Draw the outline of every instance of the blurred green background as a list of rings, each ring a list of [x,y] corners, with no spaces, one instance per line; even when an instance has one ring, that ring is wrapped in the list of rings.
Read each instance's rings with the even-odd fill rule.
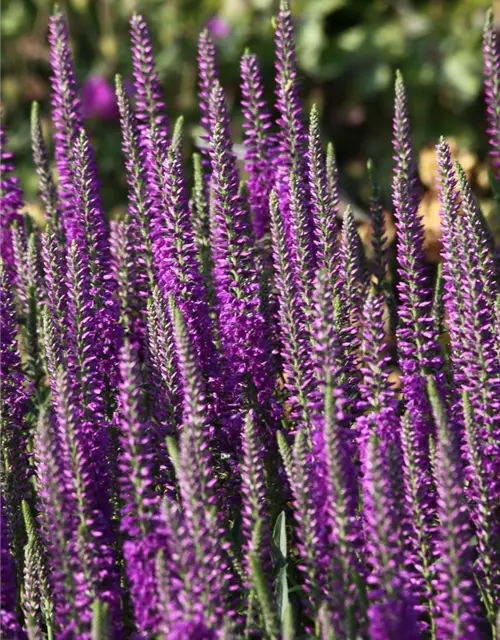
[[[394,71],[401,68],[409,90],[415,146],[419,149],[436,142],[440,134],[452,137],[469,167],[476,189],[489,207],[486,174],[483,162],[487,154],[483,103],[481,33],[488,0],[294,0],[293,9],[296,20],[298,56],[306,110],[316,101],[322,113],[325,138],[335,141],[344,189],[354,201],[362,205],[367,198],[364,170],[367,158],[374,157],[388,204],[391,175],[391,125]],[[115,72],[130,78],[128,20],[133,11],[141,12],[148,21],[155,47],[156,60],[171,120],[182,112],[187,120],[190,138],[197,135],[198,112],[196,102],[196,45],[198,32],[208,24],[216,41],[223,81],[232,110],[235,142],[241,141],[241,117],[239,113],[239,58],[246,46],[259,54],[269,99],[273,100],[274,55],[272,17],[277,11],[277,0],[61,0],[60,4],[68,18],[76,69],[81,84],[85,86],[91,77],[100,76],[113,86]],[[49,132],[49,76],[47,25],[54,2],[47,0],[3,0],[1,21],[2,51],[1,59],[3,116],[28,203],[36,202],[36,180],[30,159],[29,114],[31,101],[38,100]],[[88,124],[97,153],[105,203],[109,212],[123,205],[126,199],[118,122],[112,113],[99,113],[98,107],[89,113]],[[433,153],[425,152],[421,159],[421,177],[432,198]]]

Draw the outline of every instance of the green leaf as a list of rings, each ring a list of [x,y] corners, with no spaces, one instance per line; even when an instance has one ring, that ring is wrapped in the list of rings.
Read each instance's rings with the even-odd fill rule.
[[[260,559],[257,554],[251,554],[249,560],[252,582],[261,610],[267,636],[272,639],[276,639],[278,635],[273,607],[272,596],[269,589],[267,580],[261,565]],[[257,522],[252,536],[256,542],[261,542],[262,534],[262,523]]]
[[[285,618],[287,608],[290,607],[288,582],[287,573],[287,566],[286,564],[279,570],[276,583],[276,597],[278,612],[278,617],[282,624]]]
[[[294,477],[293,468],[293,457],[291,449],[282,432],[278,430],[277,437],[278,446],[285,468],[285,472],[290,483]]]
[[[166,440],[167,448],[170,458],[174,467],[175,472],[177,477],[179,477],[180,459],[180,455],[178,445],[175,439],[171,436],[167,436]]]
[[[288,603],[283,613],[282,618],[282,640],[294,640],[295,636],[295,628],[294,621],[292,605]]]
[[[108,611],[109,607],[107,603],[103,603],[98,598],[94,600],[92,607],[93,611],[91,631],[92,635],[92,640],[109,640],[110,637],[109,632],[109,622]]]
[[[273,531],[272,540],[275,547],[275,550],[279,552],[278,557],[280,564],[285,564],[287,556],[287,548],[286,525],[286,516],[284,510],[278,515]]]
[[[277,517],[273,530],[272,539],[272,554],[279,569],[276,582],[276,596],[278,608],[278,618],[282,624],[286,609],[289,604],[289,590],[287,572],[287,547],[286,524],[286,516],[283,510]]]

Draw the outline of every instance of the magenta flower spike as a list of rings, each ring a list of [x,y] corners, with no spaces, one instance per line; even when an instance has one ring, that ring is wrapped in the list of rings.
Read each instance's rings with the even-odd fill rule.
[[[453,372],[455,382],[460,386],[464,383],[464,345],[465,336],[464,332],[463,265],[460,255],[460,248],[462,229],[462,224],[459,218],[460,200],[455,172],[453,167],[450,148],[443,138],[437,148],[439,175],[441,211],[441,219],[443,254],[444,302],[448,320],[448,329],[452,346],[451,356],[453,360],[454,367]]]
[[[484,74],[485,92],[485,97],[487,109],[488,133],[490,145],[490,154],[496,179],[500,180],[500,49],[494,23],[493,9],[489,9],[487,15],[483,33]]]
[[[84,127],[81,101],[76,77],[74,71],[66,22],[62,13],[57,9],[50,19],[49,30],[50,57],[52,72],[51,82],[52,88],[52,118],[55,130],[55,157],[58,176],[58,188],[65,232],[69,243],[77,234],[75,223],[74,187],[73,182],[76,161],[74,154]],[[89,189],[93,193],[93,197],[98,199],[98,192],[94,159],[91,151],[88,160],[90,170],[86,177],[89,183]],[[98,225],[102,224],[100,220],[96,220]]]
[[[314,475],[314,465],[307,441],[306,430],[302,429],[296,434],[293,452],[293,479],[290,478],[295,510],[295,518],[297,526],[298,547],[300,559],[298,567],[304,578],[304,587],[307,597],[307,608],[309,616],[315,616],[324,601],[329,602],[332,596],[328,581],[328,569],[325,562],[328,558],[326,548],[325,529],[317,508],[315,497],[311,492]]]
[[[19,180],[13,173],[15,169],[13,155],[7,148],[8,143],[5,131],[1,127],[0,132],[0,225],[1,232],[0,253],[5,268],[15,284],[21,275],[16,272],[16,260],[13,233],[14,227],[22,228],[23,224],[20,212],[23,206],[23,194],[19,184]]]
[[[315,266],[315,255],[313,239],[313,224],[309,203],[310,197],[307,179],[307,136],[299,96],[299,86],[297,78],[297,66],[294,43],[294,28],[288,0],[281,0],[276,23],[276,88],[279,132],[278,137],[278,152],[275,190],[278,197],[287,236],[287,244],[291,259],[294,265],[294,276],[298,293],[302,299],[306,315],[310,313],[313,280],[312,273]]]
[[[2,572],[2,579],[0,587],[0,631],[3,638],[12,638],[16,640],[27,640],[27,636],[21,625],[18,607],[17,598],[18,589],[16,583],[15,566],[11,555],[7,516],[2,495],[0,526],[0,564]]]
[[[211,185],[213,197],[213,215],[211,219],[211,233],[213,245],[213,272],[222,355],[231,370],[236,398],[243,398],[254,390],[260,407],[268,405],[274,388],[269,362],[269,349],[264,318],[259,297],[259,284],[248,216],[239,193],[239,178],[234,156],[232,152],[228,116],[222,86],[216,84],[211,95],[210,111],[211,123],[210,156],[212,168]]]
[[[292,178],[299,182],[306,180],[307,170],[307,134],[303,120],[302,109],[299,98],[299,86],[297,78],[298,73],[294,42],[294,29],[289,0],[281,0],[276,23],[276,61],[275,65],[277,73],[276,82],[277,108],[280,115],[278,122],[280,127],[279,140],[279,178],[278,183],[285,189],[279,193],[280,201],[282,196],[287,200],[290,186],[288,181]],[[285,202],[285,209],[289,210]]]
[[[273,159],[275,151],[275,139],[270,130],[272,122],[267,103],[263,97],[264,89],[258,62],[256,55],[246,52],[241,59],[240,67],[242,99],[241,103],[244,119],[243,127],[245,132],[244,142],[245,150],[245,169],[249,175],[248,182],[249,200],[255,237],[258,241],[269,232],[269,198],[274,179]]]
[[[61,245],[64,239],[64,223],[59,201],[59,195],[51,171],[50,160],[43,133],[39,106],[36,102],[32,104],[31,121],[31,133],[33,158],[39,180],[39,191],[44,207],[46,222],[55,232]]]
[[[158,285],[165,299],[171,294],[182,312],[194,341],[195,351],[206,381],[214,374],[216,366],[216,357],[213,341],[213,326],[207,301],[207,294],[197,258],[192,221],[188,205],[187,192],[183,174],[182,161],[183,121],[181,117],[176,124],[163,169],[163,186],[165,190],[162,199],[162,214],[158,225],[153,234],[153,246],[158,276]]]
[[[109,426],[106,414],[106,383],[103,377],[100,355],[101,346],[99,328],[95,321],[93,302],[90,293],[90,275],[87,261],[74,241],[68,251],[68,306],[66,318],[68,335],[67,358],[65,365],[64,374],[67,378],[68,389],[74,399],[74,409],[78,426],[85,434],[85,445],[87,449],[88,461],[98,487],[94,494],[100,506],[109,519],[110,507],[109,503],[111,486],[110,465],[111,448]]]
[[[472,570],[471,530],[463,488],[463,471],[456,434],[450,429],[448,417],[437,387],[433,380],[429,377],[428,390],[438,431],[438,438],[436,450],[435,478],[438,497],[437,505],[440,526],[437,533],[436,546],[437,563],[435,584],[437,609],[436,618],[436,637],[467,637],[473,639],[480,637],[479,616],[476,587]]]
[[[98,598],[109,606],[112,623],[117,632],[121,627],[120,592],[115,553],[113,548],[114,536],[109,516],[108,496],[102,494],[103,480],[98,481],[96,466],[93,459],[96,455],[85,418],[81,414],[79,398],[72,381],[63,370],[57,372],[52,391],[54,395],[61,464],[64,481],[63,488],[74,527],[71,537],[71,542],[78,558],[79,569],[83,572],[84,580],[77,586],[76,605],[81,608],[82,622],[90,627],[91,605],[94,598]],[[100,451],[101,455],[107,451],[101,444]]]
[[[397,336],[401,367],[405,376],[409,376],[415,373],[423,374],[427,369],[436,370],[442,365],[437,342],[437,338],[430,313],[431,299],[425,268],[423,245],[423,227],[418,215],[417,175],[411,145],[411,137],[406,90],[400,73],[396,79],[396,92],[393,138],[395,166],[393,184],[393,201],[396,221],[398,258],[399,262],[398,272],[400,279],[398,286],[401,302],[398,312],[400,317]]]
[[[158,608],[158,588],[156,582],[156,557],[163,544],[159,523],[160,499],[154,488],[152,439],[151,434],[151,426],[144,416],[144,398],[141,392],[141,375],[137,357],[129,344],[125,343],[121,352],[120,369],[121,377],[119,402],[120,436],[121,449],[119,462],[120,474],[120,495],[123,505],[121,511],[121,532],[124,537],[123,548],[126,570],[130,587],[136,625],[140,633],[146,636],[159,633],[160,618]]]
[[[146,307],[146,299],[155,284],[155,276],[151,234],[151,224],[148,213],[148,199],[147,174],[141,156],[139,128],[136,123],[135,114],[125,89],[121,76],[116,76],[116,89],[122,134],[122,147],[127,172],[128,192],[128,209],[127,230],[125,244],[125,252],[127,256],[127,283],[137,315],[132,333],[138,342],[144,340]]]
[[[363,517],[366,540],[365,553],[370,572],[367,577],[369,589],[368,595],[370,604],[368,611],[370,637],[379,639],[388,638],[419,638],[415,605],[407,586],[404,568],[404,557],[402,539],[404,528],[404,511],[401,501],[403,490],[401,483],[401,450],[398,433],[389,414],[382,412],[374,416],[374,427],[372,432],[368,434],[362,461]]]
[[[183,424],[178,472],[179,485],[186,521],[186,527],[196,552],[197,573],[193,587],[198,598],[205,602],[205,615],[212,626],[220,627],[223,619],[235,617],[235,590],[239,589],[230,562],[229,549],[224,524],[218,505],[217,479],[214,474],[214,465],[210,445],[213,436],[211,427],[207,422],[207,402],[204,387],[197,364],[187,326],[179,310],[172,305],[173,322],[180,369],[184,387]]]
[[[114,298],[115,282],[112,277],[111,264],[111,257],[107,225],[102,208],[93,184],[92,178],[94,174],[90,144],[83,128],[73,153],[74,161],[74,176],[73,180],[75,215],[73,230],[83,268],[87,271],[88,276],[87,291],[83,294],[88,296],[86,303],[92,306],[92,329],[99,337],[100,347],[95,349],[96,359],[102,363],[96,370],[101,377],[108,380],[112,387],[116,386],[117,374],[115,370],[121,332],[117,323],[118,313],[118,306]]]
[[[415,442],[421,449],[420,459],[423,465],[428,456],[429,437],[434,430],[430,407],[426,393],[425,375],[430,372],[436,375],[436,381],[442,391],[445,386],[442,370],[443,363],[438,343],[437,331],[432,315],[432,297],[427,277],[423,246],[423,227],[418,215],[417,173],[411,146],[411,136],[406,91],[402,77],[399,72],[396,78],[395,114],[393,124],[393,142],[395,165],[393,181],[393,201],[397,234],[398,271],[399,278],[398,289],[400,300],[398,308],[399,321],[396,333],[398,346],[399,364],[402,370],[402,379],[407,408],[414,421]]]
[[[338,236],[339,230],[337,222],[338,205],[332,192],[329,188],[326,163],[323,153],[318,111],[316,105],[312,106],[310,117],[309,134],[308,167],[309,188],[311,195],[311,213],[314,223],[314,239],[318,269],[325,272],[332,278],[337,279],[339,268],[339,259]]]
[[[286,240],[284,226],[276,195],[273,191],[270,198],[271,228],[273,244],[273,259],[279,307],[278,312],[278,318],[282,364],[285,376],[285,385],[289,395],[289,401],[292,406],[292,417],[310,429],[312,425],[311,400],[314,387],[313,366],[310,350],[310,336],[305,318],[300,306],[296,304],[297,294],[291,265],[287,258]]]
[[[349,431],[346,427],[345,400],[343,390],[333,387],[335,378],[331,373],[327,378],[324,390],[324,414],[322,435],[325,472],[323,482],[325,487],[324,518],[327,527],[329,562],[333,581],[332,590],[337,596],[330,605],[330,613],[331,621],[338,634],[350,638],[356,636],[356,629],[362,626],[362,620],[366,614],[362,605],[356,585],[364,574],[358,555],[358,551],[361,545],[361,530],[357,513],[359,500],[357,482],[357,472],[352,462],[352,448]]]
[[[270,534],[269,509],[265,483],[264,452],[254,420],[253,414],[249,413],[245,419],[242,435],[243,462],[241,471],[242,479],[243,505],[243,528],[245,539],[245,561],[248,585],[257,577],[253,575],[251,561],[255,557],[264,572],[269,571],[271,563],[270,550]],[[260,528],[260,535],[256,538],[254,533],[257,523]]]
[[[201,32],[198,42],[198,102],[201,115],[201,124],[208,138],[212,129],[210,113],[210,105],[212,92],[219,81],[219,74],[216,59],[216,53],[215,46],[211,38],[207,29]]]
[[[359,385],[362,396],[362,402],[371,409],[376,411],[388,406],[394,405],[396,399],[394,391],[390,388],[389,377],[389,370],[390,356],[387,350],[385,320],[384,316],[385,306],[385,295],[375,286],[368,294],[363,305],[361,337],[361,370],[363,378]]]
[[[60,443],[54,416],[43,411],[40,415],[34,442],[35,474],[38,497],[41,510],[40,522],[42,534],[46,542],[52,569],[51,574],[54,590],[54,616],[56,628],[63,630],[67,638],[76,633],[83,634],[87,622],[79,613],[79,607],[86,604],[86,599],[78,598],[78,589],[82,589],[78,582],[77,577],[82,581],[84,574],[79,563],[78,553],[73,543],[74,532],[77,527],[71,503],[65,490],[66,480],[60,449]]]
[[[28,422],[30,405],[30,388],[23,369],[20,350],[17,339],[19,329],[12,286],[9,276],[0,260],[0,345],[1,381],[0,411],[2,428],[2,463],[1,467],[2,485],[2,501],[12,527],[17,530],[22,526],[21,501],[30,499],[32,495],[31,482],[32,470],[30,462],[29,444],[32,432]],[[19,559],[22,552],[23,536],[13,539],[15,551]]]
[[[152,45],[148,28],[145,19],[140,15],[134,14],[130,22],[131,47],[133,66],[134,87],[136,102],[136,114],[140,146],[143,162],[147,165],[151,160],[150,154],[152,150],[151,145],[155,145],[161,154],[165,154],[168,143],[168,121],[165,111],[165,105],[154,61]]]
[[[500,599],[500,553],[499,549],[500,529],[494,515],[496,496],[491,490],[488,465],[484,462],[484,452],[476,419],[469,398],[468,394],[465,390],[462,397],[465,422],[465,446],[463,447],[468,467],[465,471],[468,481],[467,494],[472,497],[470,508],[472,518],[478,542],[478,555],[475,567],[481,580],[482,587],[480,594],[486,610],[487,616],[493,629],[497,623],[495,617]]]
[[[352,207],[348,206],[344,214],[340,252],[339,298],[341,302],[338,323],[340,327],[340,337],[343,347],[345,360],[350,369],[348,376],[353,380],[352,386],[354,387],[359,376],[358,367],[358,355],[360,347],[360,334],[363,299],[367,283],[364,261],[363,249],[354,218]]]

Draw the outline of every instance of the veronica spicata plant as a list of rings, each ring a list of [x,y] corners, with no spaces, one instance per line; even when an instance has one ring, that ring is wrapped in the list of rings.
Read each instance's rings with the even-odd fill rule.
[[[340,214],[337,165],[333,145],[322,140],[319,108],[303,112],[291,6],[281,0],[276,21],[275,106],[267,104],[257,56],[248,50],[241,57],[241,105],[244,121],[244,175],[234,153],[230,113],[217,65],[217,50],[206,30],[198,41],[199,102],[204,152],[193,157],[194,179],[192,186],[185,171],[183,120],[169,120],[146,21],[139,14],[130,17],[133,93],[115,80],[129,202],[123,219],[109,221],[100,201],[98,167],[88,134],[64,16],[58,9],[50,20],[52,141],[45,141],[38,104],[32,107],[32,148],[46,222],[42,230],[23,214],[23,196],[5,131],[1,132],[0,220],[1,224],[1,633],[6,640],[193,639],[500,640],[500,269],[494,240],[465,175],[444,138],[437,145],[442,242],[440,274],[435,287],[424,254],[424,231],[419,213],[419,184],[411,137],[410,106],[402,74],[395,78],[393,208],[397,233],[395,269],[387,251],[385,220],[374,162],[370,162],[372,250],[367,261],[352,208]],[[485,125],[490,145],[492,191],[500,173],[500,53],[491,10],[484,26]],[[402,385],[391,384],[396,371]]]

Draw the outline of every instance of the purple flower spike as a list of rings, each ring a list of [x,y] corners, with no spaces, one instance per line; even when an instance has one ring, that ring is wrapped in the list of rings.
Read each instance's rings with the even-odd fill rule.
[[[315,498],[310,489],[313,484],[314,470],[309,449],[305,430],[301,429],[296,434],[293,452],[293,479],[291,479],[295,510],[295,519],[297,524],[298,544],[300,559],[298,567],[304,577],[304,589],[307,595],[307,607],[309,615],[315,615],[323,602],[331,597],[328,587],[328,569],[325,565],[325,561],[328,557],[325,547],[325,536],[324,523],[320,520]]]
[[[330,568],[334,577],[332,589],[336,596],[331,606],[332,621],[339,636],[352,637],[356,635],[356,618],[359,622],[364,613],[356,586],[363,572],[357,556],[357,551],[360,547],[361,533],[357,516],[358,501],[357,474],[352,463],[352,447],[349,442],[349,434],[345,426],[345,404],[342,391],[333,387],[335,378],[330,374],[326,381],[324,392],[324,422],[323,431],[325,471],[324,485],[326,489],[325,494],[324,517],[328,528],[328,546]]]
[[[43,135],[39,105],[33,102],[31,117],[32,146],[33,158],[39,179],[39,186],[40,196],[44,204],[46,221],[57,235],[60,243],[62,244],[64,237],[64,228],[61,209],[60,211],[59,198],[56,186],[52,175],[49,156]]]
[[[270,533],[268,507],[264,473],[263,448],[259,440],[259,435],[255,425],[253,413],[249,413],[245,419],[242,436],[243,446],[243,461],[241,473],[242,477],[242,491],[244,496],[243,513],[243,524],[248,581],[250,585],[252,578],[252,573],[249,561],[253,555],[257,558],[264,571],[268,571],[271,563],[270,553]],[[253,533],[258,522],[261,529],[259,539],[255,540]]]
[[[62,361],[64,349],[67,345],[67,332],[66,319],[68,300],[68,294],[65,277],[66,265],[64,250],[59,243],[59,239],[48,225],[42,236],[42,257],[45,285],[47,295],[45,299],[47,316],[50,320],[57,339],[57,344],[54,350],[58,362]]]
[[[494,20],[493,9],[490,9],[487,14],[483,35],[484,72],[485,90],[485,95],[487,110],[488,127],[487,132],[489,136],[490,148],[490,153],[496,178],[500,181],[500,50],[495,29]]]
[[[162,200],[162,214],[154,233],[154,253],[158,275],[158,283],[165,299],[171,294],[179,307],[188,325],[194,344],[196,355],[202,369],[204,378],[208,380],[214,374],[215,362],[215,352],[213,342],[213,325],[210,317],[206,291],[197,258],[191,217],[188,205],[186,185],[184,180],[182,164],[183,118],[177,121],[163,169],[163,186],[165,190]]]
[[[111,484],[109,458],[112,454],[110,443],[109,426],[106,415],[106,387],[101,364],[102,353],[101,337],[95,319],[90,291],[90,276],[87,263],[77,245],[74,241],[68,251],[68,308],[66,317],[68,342],[67,349],[67,368],[64,373],[70,377],[68,382],[75,402],[74,410],[77,414],[77,422],[85,432],[85,444],[89,449],[88,456],[99,491],[94,492],[103,511],[109,516],[109,493]]]
[[[443,365],[438,342],[438,335],[432,315],[432,297],[427,278],[423,246],[423,226],[418,216],[417,175],[411,147],[411,136],[406,91],[401,74],[397,73],[396,81],[395,113],[393,124],[393,140],[395,167],[393,182],[393,200],[397,233],[398,272],[399,278],[398,288],[400,299],[398,308],[399,322],[396,334],[398,344],[399,364],[402,370],[402,381],[408,410],[414,422],[417,441],[424,460],[427,456],[428,438],[434,429],[428,400],[425,390],[425,375],[429,372],[436,374],[440,389],[444,389],[444,380],[441,370]]]
[[[264,318],[259,297],[259,281],[255,263],[255,254],[248,217],[243,201],[239,194],[239,178],[235,158],[231,148],[229,121],[222,87],[217,82],[211,96],[210,111],[211,125],[210,156],[212,168],[211,185],[213,196],[213,213],[211,224],[214,269],[213,273],[218,315],[219,331],[223,357],[231,368],[235,387],[235,396],[243,399],[249,392],[248,385],[253,386],[259,403],[263,408],[269,403],[274,387],[269,365],[270,359]]]
[[[198,102],[201,115],[201,123],[208,137],[211,130],[210,105],[212,92],[216,84],[219,80],[219,74],[216,59],[216,53],[214,44],[210,37],[208,30],[203,30],[199,37],[198,48],[198,71],[199,75],[198,82]]]
[[[296,290],[291,266],[287,258],[285,231],[276,196],[273,191],[270,199],[271,227],[273,246],[273,259],[279,307],[278,312],[278,319],[280,332],[281,350],[286,389],[289,393],[289,400],[293,408],[292,417],[298,418],[300,422],[311,429],[312,419],[310,402],[314,384],[313,379],[312,362],[310,354],[310,337],[302,310],[296,303]]]
[[[141,142],[138,126],[135,121],[135,115],[121,77],[116,75],[116,89],[122,135],[122,148],[125,159],[125,166],[127,171],[129,214],[128,224],[130,228],[128,232],[129,244],[129,250],[134,252],[136,261],[133,287],[138,297],[143,298],[150,292],[155,281],[152,247],[152,242],[150,236],[150,222],[148,214],[148,201],[147,176],[141,156],[140,146]]]
[[[301,298],[306,316],[310,317],[314,263],[313,225],[309,205],[309,194],[307,180],[307,136],[299,96],[299,87],[297,79],[297,67],[294,43],[294,28],[288,0],[282,0],[277,18],[276,33],[276,81],[277,109],[280,115],[278,122],[280,129],[278,137],[278,159],[276,177],[276,190],[287,236],[287,246],[294,268],[294,277],[298,294]]]
[[[135,14],[130,20],[131,46],[133,66],[134,85],[136,100],[136,115],[138,123],[139,139],[145,162],[149,157],[150,136],[154,131],[155,143],[165,151],[168,143],[168,121],[165,111],[165,105],[161,88],[155,66],[151,41],[147,25],[143,17]]]
[[[241,59],[241,81],[242,99],[241,103],[244,119],[243,127],[245,131],[244,145],[246,150],[245,155],[245,169],[249,175],[247,183],[249,194],[249,202],[252,214],[254,232],[257,240],[261,239],[269,230],[269,198],[274,178],[274,170],[272,162],[272,158],[275,143],[274,136],[269,130],[271,126],[271,118],[266,102],[263,98],[263,84],[257,58],[254,54],[246,52]]]
[[[307,173],[307,134],[303,120],[302,109],[299,97],[299,86],[297,78],[297,66],[294,42],[294,27],[288,0],[281,0],[277,21],[275,38],[276,42],[276,61],[275,65],[277,73],[276,82],[277,108],[280,115],[278,122],[280,127],[279,142],[279,151],[280,155],[278,184],[284,189],[279,191],[279,197],[285,199],[284,205],[287,212],[290,185],[288,181],[292,178],[299,182],[305,181]],[[299,190],[303,191],[304,185],[299,184]]]
[[[0,133],[0,227],[1,231],[0,248],[0,253],[4,266],[13,282],[14,285],[20,277],[16,272],[16,261],[14,249],[13,229],[16,225],[22,228],[23,221],[20,212],[23,206],[23,194],[19,184],[19,179],[12,174],[15,168],[13,161],[13,154],[7,150],[7,137],[2,127]]]
[[[400,355],[400,364],[405,377],[418,372],[436,371],[441,365],[436,333],[434,329],[431,314],[432,301],[425,271],[425,262],[423,246],[423,226],[418,216],[417,175],[411,147],[411,136],[406,91],[401,74],[397,74],[395,109],[393,129],[394,135],[393,139],[395,166],[393,185],[393,201],[396,219],[398,259],[399,263],[398,272],[400,279],[398,286],[401,299],[399,307],[398,347]]]
[[[2,578],[0,589],[0,630],[3,638],[10,638],[13,640],[25,640],[27,637],[21,626],[16,600],[18,591],[16,583],[15,568],[9,547],[9,536],[7,518],[2,495],[2,499],[0,519],[0,562]]]
[[[346,370],[344,357],[336,320],[336,316],[339,300],[336,290],[335,283],[328,272],[319,271],[315,283],[313,322],[312,326],[311,343],[313,351],[313,360],[315,367],[316,380],[322,391],[328,379],[333,375],[337,388],[342,388],[346,393]]]
[[[213,298],[213,284],[212,275],[213,267],[211,254],[210,237],[210,210],[211,206],[209,192],[209,184],[208,176],[204,175],[203,162],[201,155],[197,153],[193,155],[193,167],[194,171],[192,197],[190,203],[190,207],[193,227],[194,239],[197,250],[200,268],[204,278],[210,303],[212,304]]]
[[[77,524],[72,509],[71,501],[65,491],[66,477],[60,454],[60,440],[57,434],[54,416],[41,412],[35,437],[35,466],[37,491],[41,507],[41,525],[42,533],[47,543],[51,564],[56,626],[65,631],[65,638],[70,638],[72,633],[82,634],[85,624],[78,611],[77,590],[80,582],[84,581],[84,575],[79,565],[77,552],[72,541]]]
[[[464,171],[459,163],[455,162],[454,167],[458,182],[467,232],[468,240],[473,243],[477,259],[478,278],[481,277],[483,293],[487,298],[487,304],[494,314],[498,299],[500,270],[499,255],[494,236],[487,222],[476,201]],[[500,329],[497,333],[497,341],[500,349]]]
[[[111,267],[111,259],[107,225],[95,186],[91,149],[86,133],[82,130],[73,152],[74,164],[74,174],[73,179],[75,216],[73,230],[77,242],[80,255],[88,272],[88,302],[92,304],[94,315],[94,329],[99,336],[100,344],[99,350],[96,349],[96,356],[102,363],[101,376],[108,376],[112,385],[116,385],[116,363],[120,331],[117,323],[118,306],[113,298],[113,294],[116,284],[112,278]]]
[[[106,502],[107,496],[101,494],[104,483],[102,479],[96,477],[97,470],[93,458],[97,455],[93,448],[93,434],[89,433],[88,424],[82,417],[79,400],[74,384],[64,371],[57,372],[52,390],[54,394],[62,471],[64,480],[63,487],[73,524],[71,542],[78,558],[79,570],[83,572],[83,580],[78,585],[76,604],[81,610],[83,624],[90,624],[91,604],[95,597],[108,604],[113,624],[117,631],[121,628],[120,609],[120,592],[115,553],[113,549],[114,536],[109,518],[110,507]],[[108,448],[104,445],[104,438],[100,438],[99,454],[105,456]]]
[[[121,530],[124,537],[124,555],[137,628],[145,637],[159,633],[158,591],[156,583],[156,556],[162,545],[162,540],[158,530],[158,522],[160,502],[153,485],[155,479],[153,473],[153,451],[151,445],[151,426],[144,417],[144,399],[141,393],[141,377],[136,355],[126,342],[121,353],[120,369],[121,375],[119,405],[121,450],[119,465],[121,473],[120,480],[120,493],[123,505],[121,512]]]
[[[179,466],[179,484],[186,521],[187,530],[196,552],[197,575],[192,579],[196,581],[193,587],[198,597],[205,602],[205,610],[207,618],[214,627],[220,627],[225,616],[234,617],[234,597],[233,593],[238,587],[230,565],[225,529],[218,507],[217,479],[214,474],[214,464],[210,449],[210,443],[212,439],[211,427],[207,422],[207,404],[204,387],[196,361],[187,327],[179,310],[173,304],[172,311],[176,343],[184,389],[183,420]]]
[[[461,353],[464,388],[469,392],[469,398],[475,414],[481,417],[479,428],[480,439],[483,443],[484,463],[489,470],[489,489],[496,503],[500,503],[500,484],[498,480],[500,472],[500,367],[499,356],[500,342],[494,302],[498,295],[494,263],[481,214],[474,201],[470,188],[460,167],[457,165],[460,193],[462,197],[462,214],[458,230],[458,259],[461,267],[460,280],[460,295],[462,303],[461,320],[463,327],[463,344]]]
[[[152,291],[152,296],[148,299],[147,312],[147,331],[149,364],[152,384],[156,392],[154,396],[155,412],[160,414],[160,422],[165,423],[168,427],[167,431],[173,434],[181,424],[182,406],[182,385],[175,348],[172,323],[160,290],[156,285]]]
[[[447,142],[442,138],[437,148],[437,153],[439,173],[439,191],[441,206],[441,219],[443,254],[444,302],[448,320],[448,329],[452,346],[453,372],[455,382],[459,385],[464,383],[464,332],[463,267],[460,256],[460,238],[462,231],[459,216],[460,203],[456,177],[451,158],[451,151]]]
[[[360,385],[360,390],[363,397],[363,402],[375,411],[394,404],[396,399],[394,393],[390,388],[388,367],[390,359],[385,342],[386,336],[384,313],[385,299],[384,293],[379,291],[378,287],[368,293],[363,308],[362,318],[361,361],[361,371],[364,377]]]
[[[364,291],[366,287],[366,274],[364,266],[364,258],[363,249],[354,218],[352,207],[348,206],[344,214],[340,252],[341,266],[340,285],[340,296],[341,304],[339,322],[341,328],[340,331],[346,362],[350,368],[349,375],[353,382],[352,386],[354,387],[359,376],[357,369],[357,362],[359,358],[361,318]]]
[[[402,418],[401,439],[403,457],[404,501],[407,514],[407,530],[406,551],[412,559],[412,567],[408,577],[411,591],[414,596],[424,603],[420,622],[421,628],[435,630],[436,605],[434,599],[434,589],[433,585],[435,556],[434,539],[436,532],[436,508],[431,471],[428,460],[423,458],[416,441],[415,431],[410,417],[408,413]]]
[[[17,340],[18,328],[15,305],[11,282],[2,262],[0,260],[0,355],[2,379],[0,402],[0,413],[2,421],[1,443],[2,447],[2,497],[12,528],[22,532],[21,501],[30,498],[32,494],[30,483],[31,470],[30,466],[29,445],[30,431],[27,420],[29,409],[29,389],[22,366],[21,355]],[[16,536],[13,541],[18,559],[22,556],[22,536]]]
[[[481,596],[484,603],[489,621],[493,628],[496,623],[495,614],[500,603],[500,527],[494,515],[496,497],[490,490],[490,483],[488,466],[484,463],[484,450],[480,438],[480,431],[467,392],[464,391],[462,399],[465,421],[465,453],[468,464],[467,474],[470,478],[468,492],[473,498],[471,506],[472,516],[478,541],[478,553],[477,566],[482,582]]]
[[[74,186],[75,159],[74,155],[83,127],[82,107],[76,78],[74,72],[67,28],[63,14],[59,10],[50,18],[49,31],[50,56],[52,71],[52,115],[55,131],[55,156],[59,182],[60,203],[68,242],[75,237],[75,221]],[[91,156],[88,161],[92,167],[92,172],[86,176],[92,191],[97,194],[94,160]]]
[[[308,163],[309,186],[311,197],[311,212],[314,222],[314,237],[318,269],[325,272],[333,279],[338,277],[339,262],[338,243],[337,239],[339,231],[336,218],[338,209],[328,185],[325,159],[323,155],[318,109],[314,104],[310,116]]]
[[[450,428],[443,404],[436,385],[429,377],[428,390],[437,426],[438,437],[436,455],[435,477],[438,495],[438,513],[440,525],[436,542],[437,561],[435,586],[437,611],[436,622],[436,638],[469,638],[473,640],[481,637],[478,626],[479,616],[476,588],[472,568],[471,530],[463,488],[463,472],[456,435]]]
[[[417,626],[417,616],[414,604],[408,590],[404,570],[404,559],[402,541],[404,518],[401,501],[403,490],[401,483],[401,455],[399,437],[389,416],[381,413],[374,417],[374,429],[368,436],[362,462],[363,472],[362,484],[363,490],[363,519],[365,524],[366,546],[366,555],[370,570],[368,577],[370,607],[368,611],[370,637],[380,640],[388,638],[401,638],[416,639],[420,637]]]

